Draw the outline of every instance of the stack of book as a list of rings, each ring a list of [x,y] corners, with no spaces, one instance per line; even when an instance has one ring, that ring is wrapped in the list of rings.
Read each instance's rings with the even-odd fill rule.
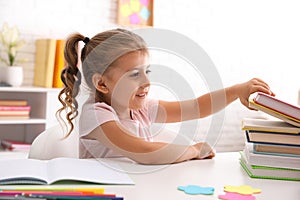
[[[249,101],[251,107],[269,114],[275,117],[274,119],[252,119],[246,118],[242,120],[242,128],[245,132],[247,140],[244,151],[240,152],[241,156],[240,163],[250,177],[255,178],[289,180],[300,181],[300,108],[270,96],[260,93],[258,93],[255,98]]]
[[[0,119],[27,119],[30,117],[30,113],[31,107],[28,105],[26,100],[0,100]]]

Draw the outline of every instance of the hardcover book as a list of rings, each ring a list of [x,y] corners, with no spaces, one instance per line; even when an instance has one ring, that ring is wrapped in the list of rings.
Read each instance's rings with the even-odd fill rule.
[[[275,98],[275,97],[270,96],[263,93],[257,93],[256,97],[253,97],[255,98],[249,100],[249,105],[250,107],[255,109],[260,110],[270,115],[278,118],[282,120],[295,126],[300,127],[300,108],[296,106],[280,100]]]
[[[246,137],[248,142],[256,143],[269,144],[279,144],[290,145],[299,146],[300,148],[300,134],[291,134],[272,132],[256,131],[250,130],[246,130],[245,133],[246,133]]]
[[[294,156],[299,156],[300,158],[300,147],[295,146],[281,145],[277,145],[259,144],[254,144],[253,147],[254,154],[255,153],[269,154],[276,155]]]
[[[253,148],[252,144],[247,143],[243,152],[244,153],[248,163],[251,165],[255,165],[268,167],[285,168],[296,169],[300,170],[300,158],[298,157],[291,157],[279,155],[271,155],[261,154],[257,154],[253,152]]]
[[[281,120],[274,120],[264,119],[248,118],[244,118],[242,121],[242,130],[251,130],[258,131],[273,132],[284,133],[299,134],[300,132],[300,127],[296,127],[292,125]]]
[[[0,111],[30,111],[30,108],[32,107],[28,106],[0,106]]]
[[[34,85],[36,86],[43,87],[52,88],[53,77],[55,60],[56,46],[56,40],[54,39],[40,39],[36,40],[36,52],[35,57],[34,78]]]
[[[0,102],[0,106],[25,106],[27,105],[27,101],[25,100],[9,100],[1,99]]]
[[[241,165],[249,176],[249,177],[254,178],[266,179],[285,180],[296,181],[300,181],[300,170],[298,169],[281,168],[275,167],[252,165],[248,162],[247,158],[242,151],[241,154],[240,163]]]
[[[55,61],[54,65],[53,80],[53,87],[56,88],[62,88],[63,86],[63,81],[62,83],[60,76],[61,78],[61,72],[65,66],[64,57],[64,51],[65,41],[63,40],[56,40],[56,46]]]
[[[256,97],[253,99],[255,103],[259,104],[273,110],[281,113],[285,115],[300,121],[300,108],[296,106],[283,101],[276,98],[272,96],[262,93],[258,93]]]

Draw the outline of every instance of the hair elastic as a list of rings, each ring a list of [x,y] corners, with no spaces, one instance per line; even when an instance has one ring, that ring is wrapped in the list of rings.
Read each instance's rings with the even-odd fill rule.
[[[85,37],[83,40],[84,43],[86,44],[91,40],[87,37]]]

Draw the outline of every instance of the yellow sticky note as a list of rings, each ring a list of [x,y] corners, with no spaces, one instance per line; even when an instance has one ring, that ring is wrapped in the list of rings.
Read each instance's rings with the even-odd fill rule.
[[[139,0],[131,0],[130,3],[130,7],[132,12],[135,13],[139,12],[140,10],[140,4]]]
[[[239,186],[225,186],[224,189],[225,192],[232,192],[241,194],[246,195],[250,195],[258,193],[262,192],[261,191],[260,189],[256,189],[251,187],[251,186],[246,185],[243,185]]]
[[[120,9],[121,13],[122,16],[127,17],[131,14],[131,10],[129,4],[123,4]]]

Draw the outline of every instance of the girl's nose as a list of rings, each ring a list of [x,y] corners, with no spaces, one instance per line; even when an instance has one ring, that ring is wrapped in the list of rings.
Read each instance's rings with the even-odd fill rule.
[[[144,74],[143,75],[141,81],[141,87],[145,88],[150,86],[150,82],[149,77],[146,73]]]
[[[149,91],[150,83],[149,79],[146,80],[148,81],[144,81],[140,86],[140,87],[144,92],[148,92]]]
[[[150,84],[145,84],[141,86],[141,88],[143,91],[144,92],[149,92]]]

